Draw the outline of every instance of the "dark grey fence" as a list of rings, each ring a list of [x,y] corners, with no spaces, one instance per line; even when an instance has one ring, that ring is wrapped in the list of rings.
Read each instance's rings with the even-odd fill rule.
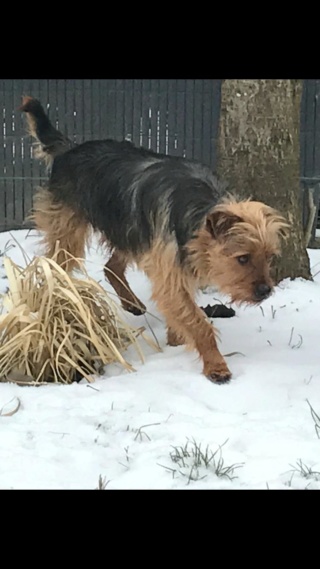
[[[36,186],[45,183],[47,176],[44,165],[34,158],[31,138],[26,134],[24,118],[19,110],[22,95],[30,95],[40,100],[53,124],[77,143],[92,139],[114,138],[120,140],[125,138],[155,151],[194,158],[207,163],[214,169],[216,164],[216,145],[219,118],[221,81],[213,80],[148,79],[104,80],[0,80],[0,111],[1,115],[0,138],[0,231],[28,226],[26,219],[32,205],[32,197]]]
[[[54,125],[79,144],[84,140],[110,138],[131,140],[136,144],[161,152],[185,156],[201,160],[216,169],[216,147],[220,109],[221,80],[185,80],[175,79],[145,80],[137,79],[115,80],[0,80],[0,231],[28,226],[26,219],[32,205],[32,199],[35,188],[44,183],[47,177],[44,165],[33,158],[33,148],[31,138],[26,134],[24,118],[19,110],[22,95],[30,95],[40,100]],[[319,207],[320,184],[320,80],[304,80],[301,110],[301,184],[303,195],[303,222],[307,224],[309,189],[315,202]],[[316,217],[313,230],[314,234],[317,221]]]

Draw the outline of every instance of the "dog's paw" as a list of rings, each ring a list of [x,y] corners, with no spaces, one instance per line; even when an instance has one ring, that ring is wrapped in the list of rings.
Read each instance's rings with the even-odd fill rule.
[[[146,307],[141,303],[140,303],[136,305],[124,303],[122,305],[123,309],[132,314],[136,316],[143,315],[146,311]]]
[[[225,363],[217,365],[213,368],[209,369],[205,366],[204,372],[205,376],[211,381],[215,383],[220,384],[228,383],[231,379],[232,375]]]
[[[176,346],[184,345],[185,343],[184,339],[175,332],[172,328],[168,328],[167,331],[167,345],[175,347]]]
[[[231,374],[230,372],[222,375],[216,373],[212,373],[209,375],[207,375],[207,378],[211,381],[218,384],[222,384],[229,383],[229,382],[231,378]]]

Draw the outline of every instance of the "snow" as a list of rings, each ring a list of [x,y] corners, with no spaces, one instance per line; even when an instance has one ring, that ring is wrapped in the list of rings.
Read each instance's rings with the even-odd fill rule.
[[[201,373],[201,363],[196,353],[186,351],[184,347],[168,347],[165,343],[165,328],[163,319],[149,298],[150,286],[146,277],[137,270],[128,270],[128,282],[153,315],[136,317],[127,314],[126,319],[133,325],[151,327],[164,351],[156,353],[141,340],[146,362],[142,363],[131,347],[125,355],[137,370],[130,374],[117,365],[106,366],[105,373],[90,385],[83,379],[78,385],[19,386],[8,383],[0,383],[0,489],[96,489],[101,476],[105,489],[320,489],[320,441],[310,407],[320,416],[319,316],[320,312],[320,250],[309,250],[314,282],[284,280],[276,289],[274,295],[259,307],[236,308],[236,318],[215,320],[221,336],[220,347],[222,354],[238,352],[226,358],[233,375],[232,382],[224,385],[211,384]],[[16,231],[0,234],[0,255],[4,252],[16,262],[24,266],[25,262],[18,242],[30,257],[41,252],[37,232]],[[102,270],[105,258],[101,249],[94,245],[87,254],[87,268],[91,276],[104,283],[107,290],[112,290],[104,281]],[[214,291],[208,294],[201,293],[197,300],[200,305],[214,304],[217,299],[227,302],[225,297]],[[0,259],[0,292],[5,292],[7,284],[2,263],[3,255]],[[208,468],[203,464],[206,451],[209,460]],[[200,465],[195,465],[200,453]]]

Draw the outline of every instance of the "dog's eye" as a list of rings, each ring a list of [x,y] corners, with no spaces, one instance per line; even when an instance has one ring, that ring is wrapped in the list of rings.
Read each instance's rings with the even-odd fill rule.
[[[245,254],[247,255],[242,255],[238,257],[237,258],[238,262],[243,265],[248,263],[250,256],[249,254]]]

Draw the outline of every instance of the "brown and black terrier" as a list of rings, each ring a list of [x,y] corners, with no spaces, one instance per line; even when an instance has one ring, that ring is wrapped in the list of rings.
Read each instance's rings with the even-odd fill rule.
[[[58,241],[60,246],[59,261],[67,270],[72,270],[77,262],[63,251],[71,253],[74,258],[84,258],[86,241],[92,229],[100,233],[103,241],[113,253],[105,266],[105,275],[121,299],[123,308],[137,314],[142,314],[146,308],[131,290],[125,276],[126,267],[133,262],[146,273],[152,283],[152,297],[166,319],[168,330],[168,343],[172,345],[186,344],[198,351],[203,361],[203,373],[212,381],[222,383],[230,380],[231,374],[217,346],[215,330],[193,299],[198,288],[212,284],[229,295],[234,302],[256,304],[267,298],[272,292],[273,284],[270,274],[271,257],[280,253],[280,239],[287,231],[288,226],[284,218],[276,211],[263,203],[247,200],[242,201],[224,197],[224,187],[208,167],[200,163],[183,158],[160,154],[138,147],[127,141],[106,140],[86,142],[76,146],[52,126],[39,101],[30,97],[23,97],[22,110],[27,113],[29,132],[39,142],[40,154],[52,168],[47,189],[40,189],[35,199],[33,215],[37,228],[43,232],[47,255],[52,257]]]

